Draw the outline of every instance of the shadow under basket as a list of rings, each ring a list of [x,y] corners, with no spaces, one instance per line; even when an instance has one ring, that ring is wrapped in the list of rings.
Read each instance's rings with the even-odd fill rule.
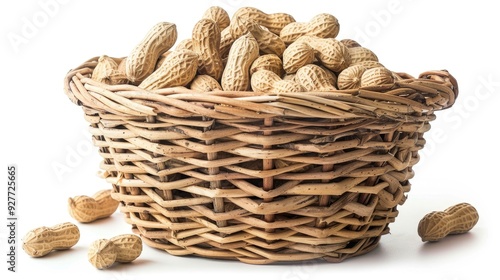
[[[200,93],[181,87],[164,89],[152,92],[130,85],[106,85],[93,81],[90,76],[98,58],[92,58],[67,74],[65,81],[65,92],[71,101],[83,108],[85,120],[89,122],[93,141],[103,159],[100,166],[102,175],[113,188],[113,198],[120,201],[120,210],[135,233],[140,235],[146,244],[177,256],[190,255],[221,259],[233,259],[253,264],[323,259],[329,262],[340,262],[347,258],[367,253],[376,247],[382,235],[387,234],[398,213],[397,207],[404,203],[411,186],[409,181],[414,175],[413,167],[419,160],[418,152],[425,144],[424,136],[435,117],[435,111],[452,107],[458,94],[457,81],[446,71],[429,71],[416,78],[400,73],[401,79],[390,85],[343,91],[267,94],[248,92],[220,92]]]

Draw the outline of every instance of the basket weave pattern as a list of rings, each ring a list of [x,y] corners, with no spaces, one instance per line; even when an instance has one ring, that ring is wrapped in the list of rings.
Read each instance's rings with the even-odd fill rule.
[[[446,71],[423,72],[418,79],[401,73],[404,79],[391,86],[383,86],[345,91],[306,93],[264,94],[249,92],[223,92],[199,93],[183,88],[172,88],[149,92],[132,85],[109,86],[92,81],[89,77],[98,60],[94,57],[67,74],[65,81],[65,92],[72,101],[82,107],[96,146],[103,159],[101,166],[103,176],[113,187],[113,197],[121,202],[120,209],[126,220],[148,245],[175,255],[194,255],[213,258],[234,259],[253,264],[316,259],[337,262],[373,250],[398,214],[397,206],[403,204],[410,189],[410,180],[414,175],[412,168],[419,160],[418,151],[425,146],[424,133],[430,129],[430,122],[436,118],[434,112],[452,106],[458,94],[457,81]]]

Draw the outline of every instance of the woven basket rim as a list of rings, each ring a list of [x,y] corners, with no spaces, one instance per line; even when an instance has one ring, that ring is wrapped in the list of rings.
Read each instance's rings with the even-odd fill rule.
[[[446,70],[435,70],[423,72],[416,78],[404,72],[398,73],[403,79],[389,85],[375,86],[349,90],[336,90],[321,92],[278,93],[266,93],[247,91],[227,91],[197,92],[185,87],[173,87],[151,91],[145,90],[130,84],[108,85],[94,81],[89,77],[97,63],[98,57],[94,57],[68,72],[64,80],[64,91],[68,98],[75,104],[99,111],[108,111],[113,112],[116,106],[124,106],[131,109],[131,115],[145,115],[156,116],[158,111],[153,107],[131,101],[140,99],[152,102],[160,102],[175,99],[190,103],[216,103],[236,107],[241,106],[248,110],[261,114],[263,118],[271,115],[277,117],[289,116],[295,110],[288,107],[279,106],[277,102],[286,99],[302,107],[315,108],[303,116],[307,118],[330,118],[337,113],[339,118],[345,118],[365,116],[370,117],[387,117],[394,120],[407,121],[409,115],[416,113],[430,114],[436,111],[447,109],[454,104],[459,92],[456,79]],[[87,93],[91,91],[100,97],[78,95],[78,91]],[[301,113],[294,113],[290,116],[301,117]],[[119,115],[126,115],[127,113],[119,110]],[[347,103],[358,106],[342,106]]]

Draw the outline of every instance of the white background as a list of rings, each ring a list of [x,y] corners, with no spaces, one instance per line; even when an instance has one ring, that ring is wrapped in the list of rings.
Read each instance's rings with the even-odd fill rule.
[[[82,236],[78,244],[69,251],[56,252],[39,259],[30,258],[18,247],[16,275],[7,271],[7,262],[1,261],[0,272],[11,279],[32,275],[63,278],[79,276],[83,273],[95,279],[130,280],[146,276],[172,278],[182,276],[199,275],[209,279],[224,276],[243,278],[265,277],[275,279],[315,279],[322,277],[341,279],[436,279],[446,280],[477,279],[478,273],[495,273],[499,261],[492,260],[499,248],[498,201],[500,193],[498,179],[498,110],[500,103],[500,88],[498,28],[500,24],[493,1],[415,1],[393,0],[361,1],[250,1],[240,0],[184,1],[81,1],[32,0],[28,1],[2,1],[0,5],[1,35],[1,105],[1,182],[4,186],[0,200],[0,215],[7,225],[6,188],[7,164],[18,164],[18,243],[28,230],[41,226],[49,226],[68,221],[73,222],[66,209],[67,197],[84,194],[91,195],[98,190],[109,187],[106,182],[96,176],[100,159],[96,150],[90,146],[90,137],[81,109],[69,101],[63,91],[63,78],[68,71],[92,57],[104,54],[117,57],[126,56],[151,26],[160,21],[177,23],[180,39],[188,38],[194,24],[209,6],[216,5],[223,7],[231,14],[240,6],[254,6],[268,13],[285,12],[292,14],[297,21],[307,21],[318,13],[326,12],[335,15],[341,24],[339,39],[353,38],[376,52],[381,62],[392,70],[406,72],[415,76],[427,70],[447,69],[458,79],[461,93],[454,107],[438,113],[431,130],[426,136],[428,142],[415,169],[416,173],[407,202],[399,208],[401,214],[391,226],[391,234],[383,236],[379,247],[371,253],[336,264],[317,262],[305,262],[301,264],[256,266],[233,262],[174,256],[146,246],[140,258],[130,265],[119,265],[105,271],[97,271],[86,260],[87,247],[94,240],[131,232],[118,211],[111,218],[87,225],[79,225]],[[435,244],[423,244],[417,234],[417,223],[428,212],[442,209],[460,202],[468,202],[476,207],[480,215],[479,223],[470,233],[447,238]],[[6,260],[9,231],[5,225],[0,227],[0,259]],[[42,3],[53,3],[48,8]]]

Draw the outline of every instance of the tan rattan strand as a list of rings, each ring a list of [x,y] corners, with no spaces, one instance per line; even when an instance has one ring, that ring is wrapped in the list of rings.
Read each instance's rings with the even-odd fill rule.
[[[113,197],[121,202],[120,209],[135,233],[140,234],[146,244],[178,256],[191,255],[223,259],[236,259],[245,263],[262,264],[319,259],[336,262],[369,252],[376,247],[382,235],[387,234],[398,213],[397,207],[405,202],[414,172],[412,168],[419,160],[418,151],[425,146],[424,134],[430,129],[430,122],[435,119],[435,112],[452,106],[458,94],[457,82],[447,71],[429,71],[415,78],[402,73],[404,79],[391,86],[384,86],[344,91],[271,94],[248,92],[222,92],[200,93],[181,87],[148,92],[132,85],[103,85],[88,78],[98,59],[93,58],[66,74],[65,92],[72,102],[81,106],[95,145],[102,157],[102,175],[113,188]]]

